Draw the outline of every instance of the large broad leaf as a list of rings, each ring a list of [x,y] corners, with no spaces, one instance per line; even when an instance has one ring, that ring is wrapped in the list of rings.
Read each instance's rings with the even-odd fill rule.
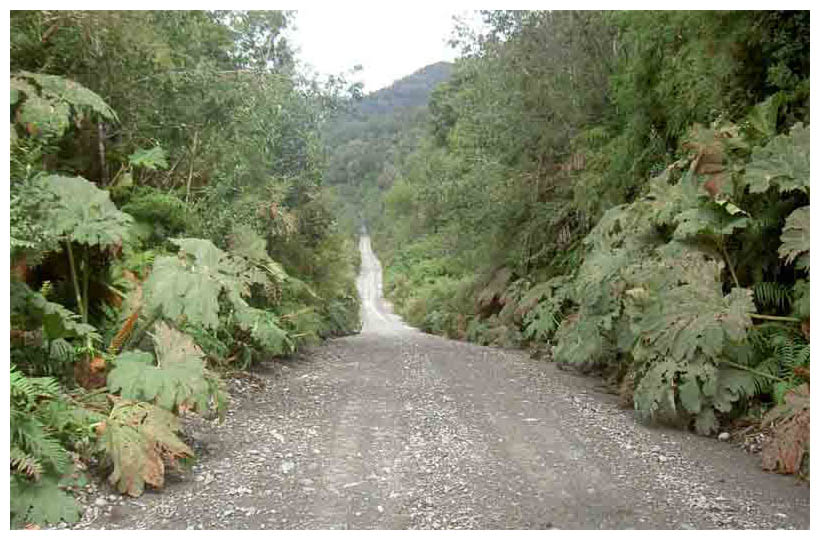
[[[652,209],[651,222],[657,225],[673,224],[675,217],[683,211],[691,208],[697,205],[699,201],[699,194],[695,181],[688,175],[683,177],[674,185],[668,182],[668,173],[651,179],[649,183],[649,194],[647,198]]]
[[[266,271],[269,277],[273,279],[276,283],[282,283],[291,279],[281,265],[270,257],[267,252],[266,241],[254,230],[250,226],[239,224],[234,226],[230,238],[230,243],[229,250],[231,254],[247,259]]]
[[[788,135],[780,135],[771,140],[765,147],[759,147],[754,149],[750,163],[747,165],[745,178],[751,193],[761,193],[766,191],[773,185],[777,185],[779,192],[802,191],[808,194],[810,175],[810,129],[801,123],[794,126]]]
[[[601,361],[610,352],[607,341],[601,331],[603,317],[589,316],[569,317],[562,322],[556,334],[558,344],[555,349],[554,354],[555,360],[560,363],[593,365]]]
[[[116,114],[99,96],[76,82],[54,75],[38,74],[24,71],[14,74],[11,78],[11,105],[16,107],[14,121],[25,129],[27,134],[50,139],[58,139],[70,128],[72,118],[76,121],[84,115],[90,113],[95,114],[107,120],[117,121]]]
[[[129,163],[134,166],[144,167],[151,170],[164,169],[168,167],[167,156],[167,152],[160,146],[156,146],[150,149],[139,149],[133,153],[128,157]]]
[[[700,352],[712,359],[720,355],[727,340],[743,340],[745,332],[751,325],[749,314],[755,311],[752,291],[748,289],[734,289],[727,295],[723,296],[720,276],[721,265],[699,258],[693,253],[689,265],[681,266],[677,284],[658,292],[633,319],[633,329],[641,338],[639,347],[651,350],[653,355],[685,361],[693,361]]]
[[[15,74],[13,78],[23,78],[34,82],[40,89],[42,95],[55,102],[68,104],[77,109],[91,111],[108,120],[117,121],[117,114],[105,102],[100,96],[74,81],[59,76],[34,73],[23,71]]]
[[[674,387],[677,374],[680,370],[680,363],[670,359],[666,359],[653,364],[643,376],[635,390],[634,399],[635,407],[638,413],[647,418],[651,418],[663,413],[674,415],[677,409],[676,405]]]
[[[786,259],[787,264],[791,264],[796,258],[798,268],[809,269],[810,233],[810,215],[809,206],[805,206],[794,210],[787,218],[781,237],[782,244],[778,251],[781,257]]]
[[[206,269],[188,265],[178,257],[165,256],[156,258],[149,278],[144,285],[147,309],[151,312],[157,312],[163,317],[175,321],[183,317],[191,324],[203,326],[207,328],[216,328],[219,324],[219,295],[222,289],[220,282]]]
[[[732,345],[743,341],[752,323],[749,314],[755,311],[752,290],[735,288],[727,295],[722,294],[721,266],[704,258],[693,251],[677,260],[681,264],[659,265],[655,273],[670,275],[653,278],[654,287],[649,286],[639,298],[634,289],[629,291],[639,299],[630,304],[629,312],[633,331],[638,337],[632,352],[639,365],[648,366],[635,392],[635,405],[642,414],[649,416],[665,413],[676,415],[682,412],[696,416],[696,429],[702,433],[710,433],[717,425],[713,409],[723,412],[729,411],[735,401],[754,392],[754,380],[749,373],[742,370],[721,367],[721,362]],[[682,409],[675,405],[680,402]]]
[[[252,337],[262,349],[272,354],[285,354],[293,351],[293,343],[287,332],[278,325],[278,321],[273,313],[248,306],[244,309],[237,310],[236,319],[239,326],[250,333]]]
[[[681,240],[692,238],[698,235],[718,236],[731,235],[737,229],[745,228],[748,224],[748,219],[743,211],[730,203],[720,203],[710,201],[702,203],[697,207],[686,210],[677,215],[674,219],[678,226],[675,230],[675,238]]]
[[[754,106],[747,116],[747,120],[751,128],[760,136],[767,138],[773,136],[776,132],[777,119],[779,111],[783,104],[787,102],[787,98],[784,92],[780,91],[772,95],[764,101]]]
[[[204,355],[189,336],[172,329],[163,323],[158,323],[154,337],[157,358],[155,366],[153,354],[137,351],[130,351],[120,354],[115,361],[115,368],[108,374],[108,387],[113,392],[119,392],[123,398],[151,402],[167,410],[176,411],[183,405],[199,411],[207,410],[214,386],[207,379],[203,359]]]
[[[732,404],[743,397],[754,395],[756,390],[754,377],[749,371],[727,367],[722,367],[718,370],[715,385],[715,392],[712,398],[712,406],[717,410],[724,413],[730,412],[732,408]]]
[[[43,218],[51,229],[56,231],[70,241],[92,246],[99,245],[103,246],[120,244],[129,233],[133,220],[131,216],[118,210],[111,200],[108,192],[98,188],[92,183],[82,178],[51,175],[37,179],[43,190],[55,195],[55,201]]]
[[[243,259],[230,256],[207,240],[191,238],[171,240],[181,248],[177,256],[157,257],[152,272],[144,286],[149,311],[158,312],[161,316],[173,320],[184,317],[187,323],[215,329],[219,324],[219,298],[222,293],[239,310],[248,307],[242,298],[249,295],[251,284],[258,283],[264,285],[268,283],[265,274]]]
[[[117,400],[108,418],[99,428],[98,448],[105,451],[114,466],[108,480],[121,492],[134,496],[141,495],[146,484],[156,487],[162,487],[164,483],[165,462],[194,455],[191,449],[180,440],[176,433],[179,429],[177,417],[171,413],[148,403],[125,400]]]
[[[718,368],[701,357],[693,362],[676,361],[670,358],[660,358],[649,366],[635,390],[634,398],[636,410],[645,418],[659,417],[669,419],[673,419],[687,414],[702,417],[705,421],[709,415],[706,410],[711,411],[713,388],[718,378]]]
[[[54,478],[46,477],[35,483],[11,475],[11,491],[10,506],[12,525],[19,527],[29,523],[40,525],[49,523],[56,524],[60,522],[77,522],[80,518],[80,507],[74,498],[58,486],[58,482]]]

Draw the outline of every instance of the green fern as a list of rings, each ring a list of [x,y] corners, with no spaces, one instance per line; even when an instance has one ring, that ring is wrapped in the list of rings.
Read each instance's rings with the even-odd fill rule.
[[[790,287],[778,282],[759,282],[754,284],[753,289],[755,302],[760,310],[770,309],[782,312],[788,312],[791,302],[791,298],[792,292]]]
[[[564,275],[549,280],[530,289],[517,305],[516,315],[520,317],[523,313],[523,335],[526,339],[538,341],[548,341],[558,329],[562,321],[565,309],[571,298],[571,289],[565,286],[568,280]]]
[[[754,327],[749,334],[749,341],[754,350],[754,359],[758,361],[754,366],[754,372],[768,375],[765,381],[759,381],[758,388],[759,393],[770,393],[776,403],[781,403],[785,392],[803,383],[803,378],[798,373],[801,368],[808,369],[810,362],[810,346],[802,334],[792,325],[786,325],[779,323],[766,323]]]
[[[48,377],[27,377],[12,366],[10,372],[10,455],[11,479],[11,515],[13,526],[19,526],[26,523],[43,524],[77,520],[79,516],[79,507],[71,496],[63,491],[58,484],[73,474],[73,461],[68,449],[90,434],[90,426],[99,416],[73,404],[55,379]]]

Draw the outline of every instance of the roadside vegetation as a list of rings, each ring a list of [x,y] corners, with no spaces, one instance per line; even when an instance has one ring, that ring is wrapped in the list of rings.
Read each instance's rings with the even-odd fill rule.
[[[326,157],[320,142],[320,126],[359,91],[338,77],[323,85],[300,76],[283,33],[291,15],[278,12],[142,12],[16,11],[11,14],[10,155],[11,313],[10,417],[11,521],[13,528],[77,520],[81,511],[72,494],[101,471],[116,489],[133,496],[163,484],[166,470],[189,462],[195,456],[179,435],[179,415],[184,412],[220,418],[228,404],[222,376],[264,359],[289,354],[322,338],[359,331],[359,308],[354,282],[358,255],[351,235],[337,224],[332,193],[321,186]]]
[[[761,453],[765,469],[808,475],[810,334],[809,277],[809,12],[486,12],[487,34],[476,36],[462,31],[458,40],[463,52],[449,79],[432,92],[427,110],[398,108],[388,150],[373,157],[368,140],[385,140],[378,130],[390,121],[374,112],[336,150],[330,173],[363,215],[385,269],[385,293],[408,322],[430,333],[503,347],[529,347],[559,363],[606,376],[641,417],[713,435],[732,425],[757,425],[771,434]]]

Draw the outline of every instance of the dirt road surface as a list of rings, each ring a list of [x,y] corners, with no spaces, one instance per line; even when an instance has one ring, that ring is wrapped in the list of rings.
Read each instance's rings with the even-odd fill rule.
[[[78,528],[223,529],[331,529],[586,528],[807,528],[809,524],[809,488],[795,479],[760,471],[757,459],[726,443],[684,432],[647,427],[617,405],[615,397],[597,390],[597,380],[558,370],[551,364],[530,359],[525,353],[488,348],[427,335],[404,325],[381,297],[381,269],[366,235],[361,238],[362,268],[358,283],[362,301],[363,329],[360,335],[332,340],[293,359],[262,364],[250,377],[231,380],[232,406],[222,426],[196,418],[186,419],[185,429],[200,457],[193,470],[171,476],[165,488],[132,500],[104,492],[94,500]]]

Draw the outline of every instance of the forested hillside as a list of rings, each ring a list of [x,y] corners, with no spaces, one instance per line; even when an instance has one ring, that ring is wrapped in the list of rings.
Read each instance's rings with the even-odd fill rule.
[[[451,76],[452,64],[441,62],[425,67],[395,82],[389,87],[370,93],[328,123],[324,133],[324,140],[330,153],[325,181],[338,195],[344,225],[350,232],[358,232],[362,215],[361,200],[379,200],[380,192],[393,185],[397,171],[397,165],[416,149],[429,121],[428,101],[434,89]]]
[[[181,412],[221,416],[227,404],[221,375],[269,357],[289,354],[324,337],[356,332],[360,325],[354,277],[358,261],[352,238],[337,227],[332,195],[321,186],[326,160],[320,140],[323,123],[350,99],[346,83],[337,77],[325,85],[299,77],[289,44],[282,36],[292,15],[278,12],[144,12],[14,11],[10,17],[11,99],[11,407],[10,411],[11,517],[14,527],[77,520],[80,510],[73,497],[85,485],[88,473],[104,471],[118,491],[136,496],[147,486],[162,487],[166,469],[190,459],[194,452],[177,434]]]
[[[624,400],[646,419],[670,422],[708,436],[733,423],[758,423],[775,435],[762,451],[763,467],[790,474],[807,468],[809,412],[809,12],[487,12],[488,33],[462,42],[463,51],[450,80],[435,89],[429,103],[429,119],[402,123],[376,144],[339,144],[332,161],[346,164],[338,175],[360,192],[361,208],[385,269],[385,292],[406,320],[426,331],[485,344],[545,351],[555,362],[601,373],[618,385]],[[373,115],[367,118],[375,126],[383,117]]]
[[[413,108],[426,108],[431,93],[436,86],[451,76],[453,65],[446,62],[439,62],[424,67],[384,88],[373,92],[364,97],[355,107],[353,112],[355,116],[359,118],[374,114],[388,114],[393,113],[400,109]]]

